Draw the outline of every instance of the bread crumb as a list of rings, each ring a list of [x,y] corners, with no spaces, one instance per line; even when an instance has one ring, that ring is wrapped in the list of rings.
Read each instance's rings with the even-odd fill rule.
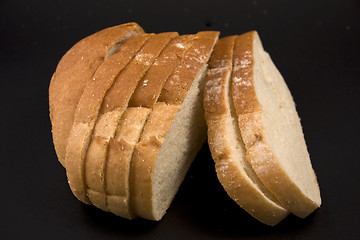
[[[186,47],[181,43],[176,43],[175,46],[179,48],[183,49]]]
[[[241,86],[249,87],[253,85],[252,84],[249,80],[248,82],[247,80],[240,77],[233,77],[233,80],[236,85]]]

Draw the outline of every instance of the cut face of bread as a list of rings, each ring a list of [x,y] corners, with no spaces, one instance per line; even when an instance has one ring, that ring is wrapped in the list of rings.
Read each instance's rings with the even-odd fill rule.
[[[310,161],[301,126],[292,97],[285,82],[268,55],[263,49],[260,39],[255,31],[240,36],[236,39],[234,53],[234,65],[232,87],[232,95],[238,119],[240,131],[246,147],[248,160],[257,175],[267,188],[271,191],[284,207],[299,217],[305,217],[319,207],[321,203],[319,187]]]
[[[57,155],[60,162],[64,167],[65,163],[65,155],[68,137],[74,121],[75,110],[87,83],[91,80],[95,72],[104,60],[115,53],[122,43],[131,38],[143,33],[141,27],[135,23],[129,23],[105,29],[90,36],[82,40],[76,44],[64,55],[59,63],[50,83],[49,90],[49,98],[50,116],[52,124],[52,129],[53,139]]]
[[[176,67],[170,77],[166,80],[158,101],[154,106],[145,125],[139,141],[135,147],[131,163],[130,180],[131,205],[136,214],[141,217],[152,220],[160,220],[164,215],[180,186],[190,165],[206,138],[206,128],[201,101],[208,60],[218,37],[219,32],[200,32],[195,35],[192,43],[181,61]]]
[[[233,56],[234,44],[237,36],[228,37],[220,39],[216,45],[210,61],[210,69],[208,72],[204,96],[204,106],[206,114],[206,120],[208,127],[208,140],[210,149],[213,157],[218,178],[226,191],[232,199],[250,214],[263,223],[270,225],[275,225],[288,215],[288,211],[284,209],[274,196],[262,183],[246,159],[246,150],[238,128],[237,119],[231,96],[231,80],[233,65]]]

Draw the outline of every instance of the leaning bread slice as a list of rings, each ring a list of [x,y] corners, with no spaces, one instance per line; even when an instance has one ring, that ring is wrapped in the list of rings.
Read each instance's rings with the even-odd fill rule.
[[[122,45],[121,45],[117,54],[111,56],[105,61],[101,65],[94,75],[92,79],[87,85],[79,101],[75,114],[74,122],[68,138],[65,159],[66,170],[69,184],[72,191],[78,199],[86,203],[91,203],[86,193],[86,189],[84,165],[85,164],[84,159],[87,153],[89,145],[91,141],[92,133],[95,123],[99,114],[99,109],[103,100],[104,96],[115,80],[117,75],[121,72],[132,59],[136,53],[151,36],[148,34],[143,34],[127,41]],[[131,91],[127,91],[130,93],[125,92],[124,94],[131,94]]]
[[[141,27],[135,23],[129,23],[105,29],[83,39],[73,46],[61,59],[51,80],[49,88],[49,98],[50,116],[52,124],[52,131],[54,144],[57,155],[60,162],[64,167],[65,164],[65,155],[68,137],[74,121],[75,110],[87,82],[91,80],[96,70],[105,59],[114,54],[122,43],[131,38],[143,33]]]
[[[127,108],[128,102],[140,80],[151,67],[154,61],[173,37],[179,36],[174,32],[156,34],[145,43],[141,50],[136,54],[134,58],[118,76],[104,98],[100,110],[100,114],[96,122],[91,143],[90,142],[88,153],[85,159],[85,178],[88,190],[87,191],[89,197],[94,205],[104,210],[108,210],[107,205],[107,191],[106,187],[109,175],[114,172],[111,165],[107,170],[107,161],[118,160],[116,159],[107,159],[107,150],[109,147],[109,140],[115,137],[116,130],[120,119],[125,120],[119,124],[127,124],[126,118],[131,118],[127,112],[123,119],[122,117]],[[115,195],[121,198],[118,209],[121,210],[123,216],[127,218],[132,218],[131,209],[128,208],[128,204],[124,205],[124,201],[129,198],[126,183],[118,181],[126,179],[129,171],[129,165],[122,157],[119,161],[123,160],[122,169],[117,175],[118,187],[126,187],[120,190],[124,193],[109,192],[111,196],[110,200],[116,199]],[[126,134],[128,139],[121,141],[122,142],[129,140],[130,143],[137,140],[137,130],[134,125],[130,125],[131,129]],[[136,116],[140,123],[144,121],[141,116],[146,117],[147,109],[136,109]],[[96,141],[99,136],[103,141]],[[98,154],[94,154],[93,149],[96,149]],[[126,208],[128,213],[123,214]],[[109,149],[111,154],[115,153]],[[115,205],[110,202],[110,206]]]
[[[139,141],[135,147],[131,163],[130,176],[130,199],[132,208],[138,216],[152,220],[160,220],[165,213],[179,188],[192,161],[206,138],[206,125],[204,119],[202,103],[203,84],[205,79],[208,59],[218,38],[219,32],[200,32],[194,36],[192,44],[180,63],[166,81],[158,99],[145,125]]]
[[[231,36],[219,40],[214,49],[210,62],[210,69],[208,72],[204,94],[204,100],[205,116],[208,127],[208,140],[210,149],[213,157],[218,178],[224,188],[228,194],[234,201],[255,218],[264,223],[270,225],[275,225],[288,215],[288,211],[284,209],[269,190],[264,186],[247,161],[245,157],[245,147],[240,135],[237,123],[237,119],[230,94],[233,53],[234,42],[237,36]]]
[[[321,205],[321,201],[319,188],[316,177],[310,161],[301,126],[294,102],[285,82],[268,55],[263,49],[258,33],[254,31],[239,36],[235,41],[233,74],[232,81],[232,95],[237,116],[239,128],[246,147],[246,157],[259,178],[264,184],[276,197],[285,208],[299,217],[305,217]]]

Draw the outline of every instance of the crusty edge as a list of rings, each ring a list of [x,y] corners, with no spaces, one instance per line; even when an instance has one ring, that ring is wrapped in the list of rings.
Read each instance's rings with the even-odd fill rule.
[[[68,140],[65,159],[65,163],[68,180],[68,182],[72,191],[77,198],[85,203],[91,204],[86,193],[84,165],[84,160],[89,145],[91,141],[92,132],[97,118],[102,100],[107,91],[112,85],[118,73],[128,64],[135,54],[148,39],[151,35],[144,34],[125,42],[119,49],[118,53],[105,60],[96,72],[93,77],[86,87],[79,101],[79,103],[75,113],[75,119]]]
[[[139,139],[144,124],[152,109],[139,107],[140,108],[128,107],[122,117],[115,134],[115,138],[110,138],[108,154],[106,161],[106,170],[104,174],[106,182],[107,209],[117,215],[130,219],[134,218],[136,216],[130,206],[129,182],[130,164],[132,154],[136,143]]]
[[[156,165],[156,160],[162,145],[163,140],[156,135],[151,137],[146,130],[147,126],[145,125],[143,134],[140,141],[135,147],[133,158],[131,164],[130,181],[131,203],[138,216],[152,220],[159,220],[159,217],[155,216],[153,210],[153,191],[154,169]],[[164,85],[157,103],[159,106],[163,104],[170,106],[174,106],[178,105],[179,109],[193,81],[203,67],[207,64],[219,34],[218,32],[200,32],[195,35],[194,41],[181,62],[176,68]],[[171,117],[167,121],[161,120],[157,124],[151,123],[160,126],[163,124],[167,125],[172,123]],[[165,137],[171,125],[170,124],[168,129],[158,129],[163,133],[161,135]],[[173,118],[174,119],[179,110],[175,110]],[[156,114],[153,109],[152,115]],[[145,133],[148,137],[143,137]]]
[[[129,105],[131,107],[145,107],[152,108],[157,101],[162,90],[163,86],[174,70],[181,62],[187,49],[191,46],[194,36],[195,35],[182,35],[177,37],[173,38],[161,54],[155,61],[148,71],[144,76],[139,83],[130,100]]]
[[[50,82],[49,91],[49,103],[50,117],[52,124],[52,132],[55,149],[61,164],[65,167],[65,156],[67,141],[73,122],[77,104],[87,83],[92,77],[98,67],[103,61],[109,51],[115,45],[117,46],[128,39],[140,34],[144,33],[141,27],[135,23],[129,23],[105,29],[87,37],[77,43],[62,57]]]
[[[187,92],[191,85],[194,78],[203,65],[203,64],[207,62],[210,56],[210,54],[214,45],[214,38],[218,38],[219,34],[218,32],[210,31],[204,31],[196,34],[192,44],[189,50],[186,54],[183,60],[177,67],[173,73],[170,77],[165,83],[163,87],[158,101],[167,103],[172,104],[181,104],[185,97]]]
[[[153,211],[152,200],[154,174],[154,170],[157,158],[159,152],[167,132],[169,131],[171,124],[181,106],[177,105],[168,105],[162,102],[157,102],[147,121],[144,127],[144,130],[146,135],[142,134],[141,139],[135,146],[133,155],[131,160],[130,181],[131,206],[138,216],[148,219],[155,220],[160,220],[155,218]],[[146,134],[150,132],[153,134]]]
[[[89,159],[85,158],[85,174],[89,173],[87,167],[97,170],[90,173],[91,178],[85,178],[86,180],[90,179],[94,181],[88,182],[87,183],[88,188],[103,193],[104,197],[102,198],[94,198],[91,196],[91,192],[88,192],[89,198],[96,200],[91,202],[96,206],[106,211],[107,211],[107,203],[106,180],[105,176],[109,176],[106,169],[107,153],[109,139],[115,136],[116,129],[121,117],[126,109],[129,101],[139,82],[146,73],[146,72],[150,70],[152,65],[155,60],[172,39],[179,34],[175,32],[167,32],[165,33],[156,34],[145,43],[140,51],[136,54],[134,58],[118,76],[109,90],[104,97],[99,118],[110,113],[116,113],[117,117],[115,118],[105,118],[104,121],[97,121],[95,125],[95,130],[100,123],[100,126],[115,126],[108,129],[111,131],[104,131],[105,129],[101,127],[100,131],[94,131],[93,134],[94,141],[96,136],[100,136],[106,138],[106,144],[102,146],[102,142],[96,141],[89,146],[89,151],[91,151],[90,147],[98,148],[103,150],[98,151],[100,157],[90,157]],[[131,217],[133,215],[130,208],[128,208],[129,212],[125,217]],[[125,191],[125,197],[128,197],[128,191]],[[124,166],[129,164],[124,161]],[[128,175],[128,171],[122,174]],[[91,164],[87,161],[91,159]],[[100,146],[95,145],[99,142]],[[125,160],[124,157],[119,160]],[[96,186],[96,190],[92,188]],[[104,158],[102,154],[104,151]],[[125,209],[125,207],[120,208]]]
[[[253,47],[254,39],[260,39],[256,31],[251,31],[238,37],[236,41],[236,51],[235,68],[233,80],[233,90],[232,95],[234,100],[234,104],[238,118],[240,131],[245,143],[247,151],[246,155],[248,160],[259,177],[267,188],[274,194],[284,207],[299,217],[305,217],[315,210],[319,205],[303,193],[290,178],[279,162],[274,156],[271,149],[266,141],[261,116],[261,107],[256,95],[256,91],[254,85],[254,75],[253,71],[254,63]],[[269,171],[263,171],[264,168],[269,169]]]
[[[139,82],[129,102],[128,108],[145,108],[151,111],[160,94],[161,88],[170,75],[181,60],[186,50],[191,44],[193,36],[191,35],[184,35],[173,38],[163,50],[143,77]],[[107,167],[106,176],[106,180],[108,183],[117,181],[117,188],[111,187],[113,193],[121,191],[128,197],[121,198],[121,201],[116,202],[116,199],[110,198],[108,200],[109,210],[119,215],[118,209],[122,209],[120,213],[124,212],[124,209],[129,207],[123,207],[124,203],[129,204],[130,195],[129,192],[129,180],[130,170],[124,166],[128,166],[130,169],[130,164],[136,143],[139,141],[140,136],[138,139],[131,139],[131,141],[135,141],[133,145],[128,143],[125,151],[117,152],[117,160],[113,157],[109,157],[108,161],[111,161],[113,165],[117,161],[121,161],[121,165],[122,170],[118,171],[119,168]],[[132,131],[132,123],[122,127],[120,122],[117,130],[126,131],[124,132]],[[147,115],[142,124],[135,127],[141,129],[140,135],[147,119],[149,115]],[[109,153],[115,154],[116,150],[110,145],[109,149]],[[123,217],[132,218],[136,215],[132,214]],[[118,140],[126,141],[126,138]],[[120,136],[116,136],[116,138],[123,138]],[[130,208],[128,212],[132,212]],[[131,118],[131,115],[126,118]]]
[[[207,77],[204,94],[204,100],[205,116],[208,127],[208,140],[210,149],[213,157],[218,178],[224,188],[228,194],[234,201],[251,215],[263,223],[270,225],[275,225],[288,215],[288,212],[281,206],[266,196],[257,185],[262,183],[259,180],[256,185],[239,162],[241,157],[245,160],[245,149],[235,146],[243,144],[241,139],[237,139],[238,143],[233,142],[234,139],[228,139],[228,132],[233,132],[233,129],[228,129],[229,121],[233,121],[231,111],[231,98],[229,98],[229,91],[232,68],[232,62],[233,48],[236,36],[230,36],[219,40],[214,49],[210,62],[210,69]]]

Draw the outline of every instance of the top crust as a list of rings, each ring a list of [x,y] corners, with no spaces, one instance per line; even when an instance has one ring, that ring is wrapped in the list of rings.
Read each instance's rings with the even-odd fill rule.
[[[235,41],[232,86],[232,95],[237,116],[239,128],[247,150],[247,159],[263,183],[289,211],[300,217],[305,217],[321,205],[319,187],[307,151],[300,123],[293,100],[284,80],[272,62],[269,56],[264,51],[258,34],[254,31],[239,36]]]
[[[154,62],[147,73],[143,77],[139,83],[130,100],[129,105],[131,107],[145,107],[152,108],[158,100],[160,93],[166,81],[172,73],[177,65],[178,66],[186,51],[191,45],[195,35],[183,35],[173,38],[168,45],[161,54]]]
[[[195,77],[198,73],[198,71],[209,58],[214,46],[214,39],[218,40],[219,32],[211,31],[204,31],[196,34],[192,44],[188,51],[186,53],[183,61],[178,65],[173,73],[167,81],[166,81],[160,94],[159,101],[168,103],[169,104],[181,104],[185,98],[186,94],[192,83]]]
[[[128,39],[143,33],[143,29],[134,22],[125,24],[105,29],[83,39],[76,44],[63,56],[58,65],[55,72],[52,77],[49,88],[49,99],[50,115],[52,126],[53,139],[57,155],[61,164],[64,165],[67,140],[69,133],[73,123],[75,110],[77,106],[78,102],[87,83],[92,77],[98,67],[107,55],[112,46],[120,44]]]
[[[99,113],[99,109],[103,100],[104,96],[115,80],[115,78],[132,59],[137,51],[138,51],[151,35],[145,34],[132,39],[131,39],[120,46],[118,53],[105,60],[96,72],[90,83],[86,87],[82,95],[75,113],[75,119],[68,140],[65,159],[68,181],[72,191],[78,199],[86,203],[90,203],[85,191],[84,170],[84,158],[91,140],[92,132]],[[110,69],[112,71],[106,71]]]

